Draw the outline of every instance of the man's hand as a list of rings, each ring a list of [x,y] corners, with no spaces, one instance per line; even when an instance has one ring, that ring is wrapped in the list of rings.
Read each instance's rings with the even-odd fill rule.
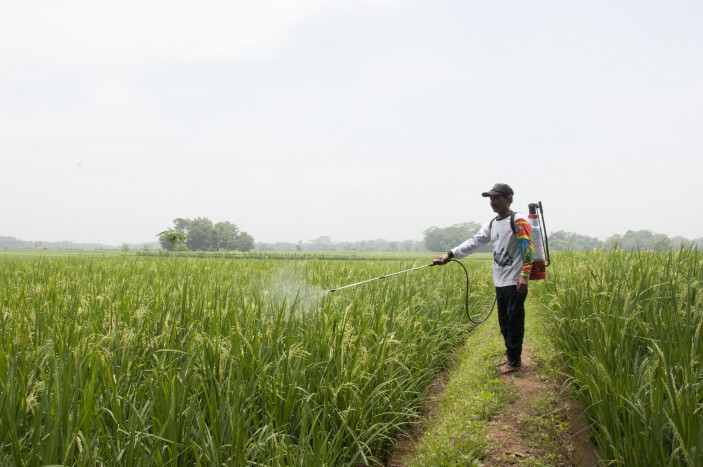
[[[433,260],[433,262],[439,262],[439,264],[444,265],[450,260],[450,257],[448,253],[447,253],[443,255],[438,259],[437,260]]]
[[[517,289],[518,293],[522,294],[526,294],[528,290],[528,278],[524,276],[520,276],[518,279],[517,284]]]

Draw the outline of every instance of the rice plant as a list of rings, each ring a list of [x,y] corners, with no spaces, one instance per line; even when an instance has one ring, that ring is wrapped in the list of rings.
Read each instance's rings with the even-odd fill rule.
[[[49,464],[142,466],[147,465],[378,465],[390,449],[396,433],[412,422],[421,399],[434,373],[470,328],[463,311],[463,276],[450,267],[432,268],[327,296],[326,289],[416,265],[406,262],[134,257],[92,258],[39,258],[0,261],[0,464],[36,466]],[[490,292],[488,263],[474,262],[471,266],[471,306],[478,306]]]
[[[555,257],[552,278],[550,282],[551,306],[550,328],[565,356],[569,374],[578,389],[594,428],[595,439],[606,462],[621,465],[703,465],[703,296],[699,292],[703,279],[703,257],[697,249],[683,248],[676,252],[663,253],[614,251],[610,253],[562,254]]]

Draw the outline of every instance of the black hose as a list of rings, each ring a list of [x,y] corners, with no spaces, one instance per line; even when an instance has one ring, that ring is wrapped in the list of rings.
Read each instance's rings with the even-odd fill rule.
[[[465,273],[466,279],[465,304],[466,313],[469,320],[470,321],[475,324],[480,324],[486,321],[491,315],[497,300],[497,296],[494,300],[493,305],[491,309],[487,315],[482,319],[476,322],[471,316],[469,310],[469,282],[468,273],[464,265],[459,261],[454,259],[450,259],[449,262],[454,262],[460,265],[463,269]]]

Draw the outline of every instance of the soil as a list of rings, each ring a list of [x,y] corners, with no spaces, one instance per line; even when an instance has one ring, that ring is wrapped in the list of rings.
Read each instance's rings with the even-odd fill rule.
[[[517,396],[512,404],[491,422],[487,436],[492,446],[484,460],[484,466],[498,466],[518,464],[529,458],[544,458],[548,453],[533,442],[534,438],[525,436],[521,427],[526,418],[554,416],[562,430],[552,434],[560,445],[558,458],[548,459],[548,465],[579,466],[590,466],[599,465],[596,451],[589,438],[588,425],[578,403],[568,396],[569,387],[540,378],[535,370],[537,365],[532,359],[530,346],[524,346],[522,360],[522,367],[520,371],[501,376],[501,379],[515,386]],[[529,403],[541,397],[547,392],[560,393],[564,398],[555,398],[550,407],[553,412],[549,414],[536,413]]]
[[[569,397],[569,388],[564,384],[547,381],[536,372],[537,365],[532,358],[530,348],[527,344],[523,350],[521,370],[499,377],[504,381],[515,386],[516,399],[491,422],[487,436],[491,447],[483,460],[483,466],[498,466],[528,464],[533,466],[536,461],[546,465],[587,467],[600,465],[595,449],[589,438],[588,425],[578,403]],[[422,413],[424,422],[416,425],[414,431],[398,438],[394,453],[386,463],[387,467],[405,467],[404,457],[413,452],[413,446],[420,438],[441,398],[448,379],[448,373],[444,372],[438,376],[429,393]],[[536,417],[555,418],[561,430],[553,430],[550,436],[560,447],[556,457],[544,458],[549,452],[534,443],[535,435],[529,436],[524,433],[525,420]],[[548,414],[538,413],[527,401],[539,399],[548,391],[563,397],[554,397]]]

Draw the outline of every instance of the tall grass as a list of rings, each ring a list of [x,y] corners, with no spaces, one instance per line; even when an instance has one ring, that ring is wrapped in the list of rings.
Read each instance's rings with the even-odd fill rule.
[[[571,378],[575,382],[593,425],[595,438],[605,461],[619,465],[703,465],[703,295],[699,292],[703,281],[703,255],[695,249],[683,248],[679,252],[661,253],[615,251],[610,253],[562,254],[555,257],[551,285],[552,310],[550,328],[566,358]]]
[[[436,369],[469,329],[463,311],[463,277],[453,268],[430,268],[325,296],[324,290],[414,265],[406,262],[315,261],[233,260],[205,258],[68,258],[0,260],[0,465],[248,465],[350,465],[378,463],[388,451],[396,432],[412,421],[415,410]],[[488,264],[475,263],[472,272],[472,307],[488,292]]]

